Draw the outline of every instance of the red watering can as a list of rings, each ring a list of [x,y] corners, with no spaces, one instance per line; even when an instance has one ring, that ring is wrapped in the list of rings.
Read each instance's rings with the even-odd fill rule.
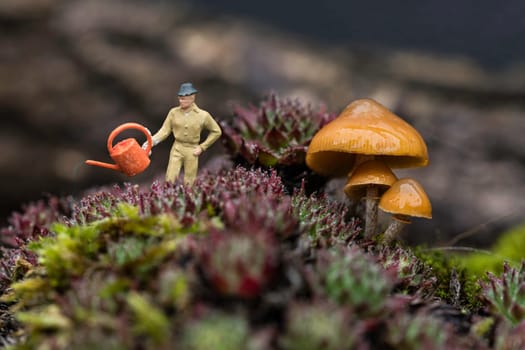
[[[85,163],[89,165],[97,166],[119,171],[124,173],[129,176],[133,176],[142,172],[149,166],[150,162],[149,155],[152,145],[152,137],[149,131],[143,126],[137,123],[125,123],[114,129],[109,136],[107,142],[107,146],[110,156],[116,164],[112,164],[91,160],[86,160]],[[148,144],[146,150],[142,149],[138,142],[133,138],[128,138],[119,142],[113,147],[113,139],[121,132],[128,129],[136,129],[141,131],[146,135]]]

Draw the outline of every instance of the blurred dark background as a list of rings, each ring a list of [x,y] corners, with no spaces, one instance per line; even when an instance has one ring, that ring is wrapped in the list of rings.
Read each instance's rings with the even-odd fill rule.
[[[240,0],[194,0],[205,10],[210,9],[236,16],[255,19],[261,22],[275,27],[286,32],[299,33],[311,39],[330,44],[354,48],[358,46],[372,48],[415,49],[431,53],[453,55],[467,55],[488,68],[499,68],[525,57],[525,47],[517,44],[525,37],[525,21],[522,15],[525,10],[525,3],[518,0],[508,0],[504,4],[493,1],[427,1],[409,0],[400,2],[390,1],[310,1],[290,0],[286,1],[272,0],[252,3]]]
[[[415,222],[404,238],[415,243],[446,244],[459,235],[471,236],[454,243],[483,246],[489,244],[499,232],[525,221],[525,137],[525,27],[525,3],[515,0],[498,3],[491,1],[405,1],[398,3],[387,1],[268,1],[262,2],[195,0],[190,2],[159,0],[3,0],[0,5],[0,111],[2,122],[0,133],[0,221],[3,226],[10,212],[27,202],[51,195],[79,194],[87,188],[128,181],[144,184],[163,177],[171,141],[155,147],[150,169],[131,179],[112,171],[84,166],[84,159],[110,161],[105,146],[109,131],[125,121],[136,121],[156,132],[170,107],[176,104],[176,92],[181,82],[192,81],[200,91],[197,103],[219,120],[231,117],[231,103],[255,103],[271,89],[281,95],[300,98],[311,103],[324,103],[335,113],[356,98],[373,97],[413,124],[428,142],[431,164],[426,168],[397,172],[398,176],[414,176],[425,186],[434,206],[434,219]],[[219,143],[203,156],[203,167],[216,168],[225,157]],[[341,196],[341,179],[330,184],[335,196]],[[142,142],[144,136],[130,132]]]

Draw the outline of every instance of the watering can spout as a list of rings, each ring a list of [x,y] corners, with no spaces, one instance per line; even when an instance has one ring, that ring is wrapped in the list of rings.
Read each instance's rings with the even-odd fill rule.
[[[120,167],[116,164],[111,164],[109,163],[92,160],[87,160],[86,159],[85,164],[95,166],[97,166],[109,169],[118,171],[122,171]]]

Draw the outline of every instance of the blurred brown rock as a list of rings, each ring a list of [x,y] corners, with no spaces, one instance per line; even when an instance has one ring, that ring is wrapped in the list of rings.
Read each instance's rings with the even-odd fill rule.
[[[174,101],[180,82],[191,81],[200,89],[199,105],[209,110],[216,119],[229,118],[229,101],[254,102],[271,90],[287,96],[295,96],[314,103],[325,102],[330,110],[337,111],[356,98],[373,97],[413,124],[428,142],[431,163],[429,167],[397,174],[416,177],[426,188],[434,207],[434,220],[414,224],[405,237],[414,242],[444,243],[459,233],[475,233],[480,244],[489,242],[497,231],[523,221],[525,189],[525,139],[522,135],[525,112],[525,65],[517,65],[498,72],[488,72],[465,58],[438,57],[419,52],[352,50],[326,46],[244,20],[205,12],[180,1],[100,0],[6,0],[0,3],[0,111],[3,123],[0,133],[1,218],[24,202],[37,199],[44,193],[61,194],[77,193],[87,187],[120,181],[147,182],[162,176],[166,168],[169,146],[163,144],[154,149],[151,168],[132,180],[111,171],[84,166],[84,159],[109,160],[105,145],[107,136],[114,127],[125,121],[137,121],[156,131]],[[223,150],[215,145],[204,157],[204,163],[215,164],[212,158]],[[457,243],[472,243],[468,239]]]

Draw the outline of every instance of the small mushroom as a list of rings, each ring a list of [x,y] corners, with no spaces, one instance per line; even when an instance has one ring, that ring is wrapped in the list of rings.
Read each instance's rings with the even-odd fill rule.
[[[393,214],[392,219],[387,229],[384,234],[384,239],[385,243],[389,243],[398,237],[405,225],[411,223],[410,217],[419,217],[432,219],[432,210],[430,201],[422,186],[416,180],[409,178],[404,178],[395,182],[383,195],[379,203],[379,208],[384,211]]]
[[[377,160],[370,160],[362,163],[356,167],[349,177],[344,189],[345,194],[350,198],[357,199],[364,197],[366,201],[365,232],[363,236],[370,238],[376,231],[378,207],[379,198],[391,185],[397,181],[397,178],[388,166],[384,162]]]
[[[312,170],[321,175],[328,176],[340,176],[349,175],[356,166],[368,160],[379,160],[385,163],[389,168],[406,168],[427,166],[428,162],[428,153],[426,145],[423,139],[416,129],[382,105],[371,99],[360,99],[349,104],[337,118],[326,125],[314,135],[308,149],[306,157],[306,163]],[[372,227],[367,232],[375,228],[375,224],[371,223]]]

